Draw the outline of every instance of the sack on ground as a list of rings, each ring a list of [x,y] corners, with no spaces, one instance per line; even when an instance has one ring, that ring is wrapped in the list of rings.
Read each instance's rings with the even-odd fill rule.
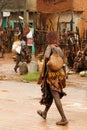
[[[20,62],[19,65],[19,71],[20,75],[23,75],[28,73],[28,66],[26,62]]]

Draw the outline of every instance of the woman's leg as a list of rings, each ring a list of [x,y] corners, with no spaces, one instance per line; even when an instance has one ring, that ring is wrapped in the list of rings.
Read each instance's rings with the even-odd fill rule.
[[[45,105],[45,107],[44,111],[38,110],[37,112],[42,118],[46,119],[47,115],[47,111],[48,112],[52,104],[53,100],[52,96],[49,103]]]
[[[68,122],[66,117],[64,113],[64,112],[60,98],[59,93],[57,91],[51,90],[52,95],[55,102],[55,104],[62,118],[61,121],[56,123],[58,125],[66,125]]]

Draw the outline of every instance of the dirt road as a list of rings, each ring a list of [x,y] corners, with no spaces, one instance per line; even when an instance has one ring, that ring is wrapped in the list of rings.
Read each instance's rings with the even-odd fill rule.
[[[5,58],[0,58],[0,79],[3,80],[19,80],[20,75],[18,74],[20,73],[15,73],[14,69],[15,63],[15,61],[14,61],[12,53],[6,53],[4,57]]]
[[[43,120],[38,114],[37,116],[37,110],[40,109],[44,109],[44,106],[40,106],[39,102],[41,95],[40,86],[35,83],[25,83],[21,82],[18,80],[19,74],[14,72],[14,67],[15,63],[13,60],[11,55],[9,53],[4,59],[0,59],[0,74],[4,76],[5,80],[0,80],[0,130],[87,130],[87,77],[80,77],[79,74],[70,74],[67,80],[67,87],[65,88],[65,92],[68,94],[62,100],[62,105],[63,103],[64,110],[69,121],[69,124],[66,126],[56,126],[56,121],[60,120],[60,116],[54,104],[52,106],[49,112],[48,113],[47,120]]]
[[[41,95],[40,86],[35,83],[27,83],[12,81],[0,81],[0,130],[87,130],[87,88],[85,88],[68,85],[65,90],[67,94],[62,100],[63,107],[67,117],[69,121],[69,124],[66,126],[56,126],[56,121],[60,120],[60,116],[54,104],[52,106],[48,113],[47,120],[43,120],[38,114],[37,116],[37,110],[40,109],[44,109],[44,106],[40,106],[39,102]]]

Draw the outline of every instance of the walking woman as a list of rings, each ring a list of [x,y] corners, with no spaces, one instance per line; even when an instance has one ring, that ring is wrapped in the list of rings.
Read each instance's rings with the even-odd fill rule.
[[[65,69],[63,65],[65,61],[64,60],[64,56],[62,51],[58,44],[58,40],[57,33],[55,32],[49,32],[47,35],[48,46],[47,47],[45,51],[44,58],[44,62],[42,68],[42,70],[40,76],[38,80],[38,84],[41,84],[42,97],[40,101],[41,106],[42,105],[45,105],[45,109],[44,111],[38,110],[37,113],[44,119],[46,119],[48,110],[49,110],[53,102],[54,99],[55,103],[55,104],[61,116],[61,120],[56,123],[56,125],[64,125],[68,124],[68,121],[64,113],[64,112],[61,101],[60,99],[67,94],[63,91],[63,89],[66,85],[66,78]],[[52,65],[49,65],[49,61],[52,55],[52,54],[56,54],[57,56],[56,58],[60,57],[62,60],[59,61],[59,70],[56,69],[54,65],[54,68],[52,68]],[[56,62],[59,59],[56,59],[56,60],[55,62],[54,59],[52,59],[54,62],[55,65]],[[63,64],[62,62],[63,61]]]

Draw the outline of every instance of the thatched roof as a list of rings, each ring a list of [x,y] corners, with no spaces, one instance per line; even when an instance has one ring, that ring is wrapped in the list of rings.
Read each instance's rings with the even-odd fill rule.
[[[27,7],[29,11],[37,11],[37,0],[28,0],[28,6]]]
[[[14,11],[21,9],[22,10],[26,8],[26,0],[0,0],[0,11],[4,10],[11,11],[9,10]]]

